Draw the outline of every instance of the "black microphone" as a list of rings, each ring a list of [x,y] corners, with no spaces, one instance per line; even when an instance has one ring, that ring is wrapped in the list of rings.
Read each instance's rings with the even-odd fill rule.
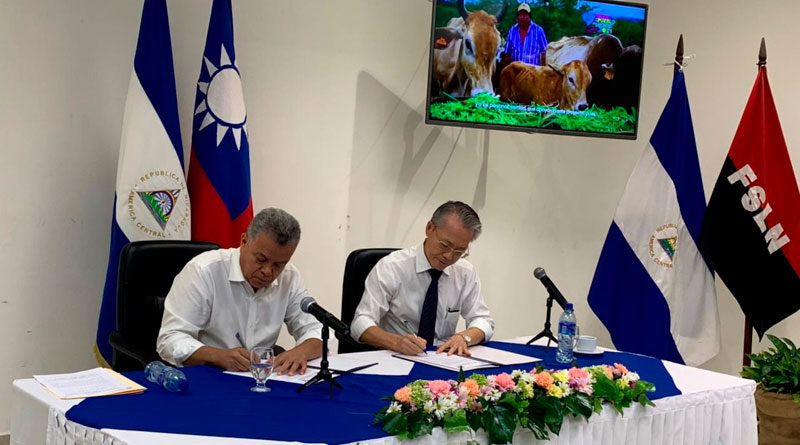
[[[554,300],[555,299],[562,308],[565,308],[567,301],[554,284],[546,274],[544,269],[538,266],[534,271],[534,277],[540,280],[547,290]]]
[[[334,330],[338,334],[345,337],[350,338],[350,328],[346,324],[323,308],[317,303],[313,297],[308,296],[302,299],[300,305],[302,311],[312,315],[323,324],[328,326]]]

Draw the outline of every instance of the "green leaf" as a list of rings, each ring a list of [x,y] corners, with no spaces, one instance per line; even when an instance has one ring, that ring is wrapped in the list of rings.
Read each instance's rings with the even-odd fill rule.
[[[527,427],[531,430],[535,438],[539,440],[549,440],[549,433],[544,422],[543,418],[528,416],[528,422]]]
[[[488,435],[489,443],[494,444],[501,444],[510,443],[513,437],[517,422],[515,413],[509,409],[501,405],[495,405],[483,412],[483,426]]]
[[[457,379],[457,383],[458,381],[459,383],[464,382],[466,378],[462,366],[459,366],[459,371]]]
[[[589,396],[582,393],[575,393],[565,399],[565,406],[567,410],[575,416],[583,416],[588,422],[588,418],[592,416],[593,410],[592,401]]]
[[[469,431],[470,427],[466,417],[466,413],[464,409],[459,409],[449,415],[445,416],[443,428],[449,433],[452,433],[462,431]]]
[[[468,412],[466,416],[468,424],[472,430],[476,431],[480,430],[483,426],[482,419],[482,415],[479,413]]]
[[[408,426],[406,416],[401,412],[394,412],[386,415],[383,421],[383,428],[388,434],[393,435],[398,435],[407,432]]]

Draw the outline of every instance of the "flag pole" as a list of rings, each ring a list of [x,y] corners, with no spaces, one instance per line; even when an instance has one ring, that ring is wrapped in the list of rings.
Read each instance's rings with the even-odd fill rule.
[[[681,70],[684,57],[684,49],[683,36],[681,33],[677,44],[675,59],[675,63],[674,70]]]
[[[752,352],[752,327],[749,319],[745,316],[744,334],[743,355],[743,366],[750,366],[750,360],[749,356]],[[761,39],[757,65],[759,68],[766,65],[766,60],[767,56],[766,51],[765,39],[763,36]]]

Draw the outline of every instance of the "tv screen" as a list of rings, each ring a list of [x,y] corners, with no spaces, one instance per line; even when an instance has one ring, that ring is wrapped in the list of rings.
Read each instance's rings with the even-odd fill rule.
[[[434,0],[426,118],[426,123],[486,128],[635,139],[637,134],[641,80],[647,13],[647,5],[612,1],[561,0]]]

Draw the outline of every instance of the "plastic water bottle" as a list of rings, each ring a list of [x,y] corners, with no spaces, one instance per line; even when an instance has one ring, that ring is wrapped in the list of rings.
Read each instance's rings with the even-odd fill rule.
[[[564,311],[559,320],[558,329],[558,349],[556,355],[556,360],[560,363],[569,363],[573,361],[573,352],[574,340],[576,336],[577,326],[572,303],[567,303]]]
[[[185,391],[188,387],[188,382],[184,373],[180,370],[165,364],[159,361],[153,361],[146,366],[144,371],[147,380],[158,384],[170,392],[176,392]]]

